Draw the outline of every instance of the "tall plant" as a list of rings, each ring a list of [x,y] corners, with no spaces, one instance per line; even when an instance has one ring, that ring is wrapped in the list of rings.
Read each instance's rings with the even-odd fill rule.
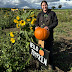
[[[30,41],[34,42],[35,41],[34,38],[34,25],[36,21],[35,14],[36,10],[32,11],[31,9],[29,12],[25,13],[21,14],[23,15],[18,15],[14,20],[14,24],[15,22],[16,26],[19,30],[14,32],[10,32],[8,36],[7,34],[8,37],[4,40],[3,48],[1,48],[1,57],[0,64],[0,68],[1,68],[5,69],[3,70],[7,72],[17,71],[15,72],[19,71],[23,71],[24,70],[26,66],[28,66],[30,62],[31,56],[29,53],[29,47]]]

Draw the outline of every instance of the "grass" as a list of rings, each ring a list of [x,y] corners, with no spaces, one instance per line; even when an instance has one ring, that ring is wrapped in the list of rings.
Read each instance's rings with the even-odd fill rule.
[[[59,36],[57,37],[63,37],[61,36],[66,37],[72,37],[72,33],[71,35],[72,31],[72,21],[70,22],[59,22],[58,25],[54,30],[55,33],[54,34],[55,37]]]
[[[58,12],[60,12],[65,11],[63,12],[68,11],[72,11],[72,9],[55,9],[52,11]]]

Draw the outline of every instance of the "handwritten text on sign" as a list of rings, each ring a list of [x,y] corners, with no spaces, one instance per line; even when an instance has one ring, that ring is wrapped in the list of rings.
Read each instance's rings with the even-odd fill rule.
[[[30,52],[34,57],[38,59],[38,61],[42,63],[43,65],[47,66],[48,64],[47,65],[48,61],[48,56],[49,52],[42,48],[31,42],[30,43]]]

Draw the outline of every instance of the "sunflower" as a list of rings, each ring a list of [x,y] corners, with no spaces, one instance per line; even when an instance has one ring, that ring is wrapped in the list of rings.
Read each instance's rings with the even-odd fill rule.
[[[30,19],[26,19],[27,21],[31,21],[31,17]]]
[[[30,27],[31,30],[33,30],[33,27]]]
[[[10,32],[10,36],[13,37],[14,37],[13,32]]]
[[[18,20],[21,18],[18,16],[15,18]]]
[[[13,38],[12,37],[10,41],[13,43],[15,43],[15,39]]]
[[[15,19],[14,18],[14,23],[18,23],[19,22]]]
[[[31,17],[34,17],[35,14],[32,14]]]
[[[20,21],[18,21],[18,24],[20,24]]]
[[[24,9],[23,10],[24,12]]]
[[[16,27],[19,28],[20,28],[19,24],[16,24]]]
[[[40,11],[42,10],[41,8]]]
[[[36,21],[35,17],[31,22],[32,26]]]
[[[23,20],[21,20],[20,23],[21,26],[23,26],[27,23]]]

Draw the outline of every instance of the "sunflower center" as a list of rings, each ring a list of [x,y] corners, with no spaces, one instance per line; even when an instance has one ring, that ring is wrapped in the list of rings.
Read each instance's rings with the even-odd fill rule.
[[[24,21],[21,22],[24,23]]]

